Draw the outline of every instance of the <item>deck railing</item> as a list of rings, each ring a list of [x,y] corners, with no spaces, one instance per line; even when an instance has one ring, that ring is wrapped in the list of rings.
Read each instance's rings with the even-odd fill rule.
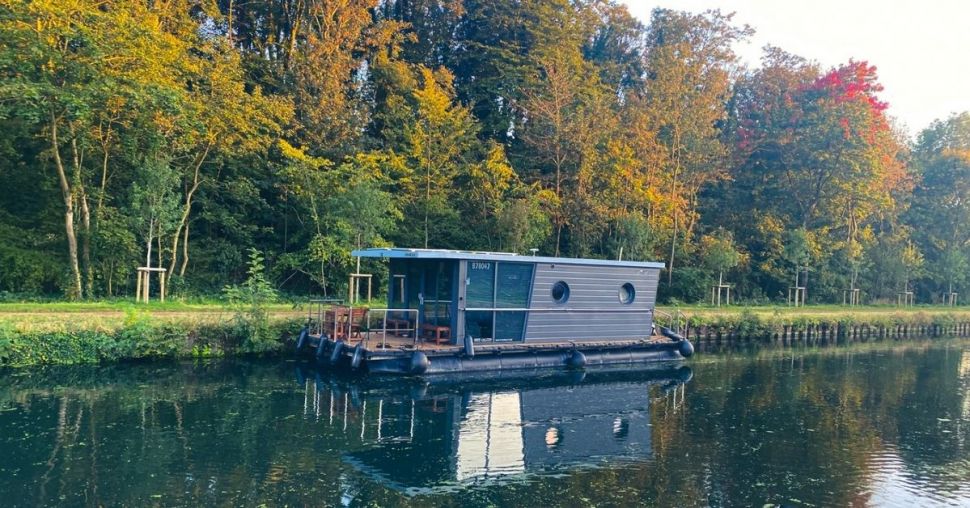
[[[324,331],[323,329],[325,308],[343,304],[344,299],[327,298],[325,299],[313,299],[309,300],[307,320],[308,329],[311,334],[316,335],[323,335]]]
[[[386,348],[389,325],[393,326],[392,330],[395,335],[403,335],[413,339],[412,345],[416,346],[418,335],[417,331],[418,309],[397,309],[379,308],[377,309],[369,309],[365,315],[362,324],[365,331],[364,344],[365,349],[369,346],[372,334],[380,334],[380,349]],[[381,325],[378,327],[372,326],[375,324]]]
[[[676,310],[671,313],[655,309],[654,308],[655,322],[661,326],[668,328],[674,332],[674,333],[681,334],[681,330],[687,325],[687,319],[685,314],[678,310]]]

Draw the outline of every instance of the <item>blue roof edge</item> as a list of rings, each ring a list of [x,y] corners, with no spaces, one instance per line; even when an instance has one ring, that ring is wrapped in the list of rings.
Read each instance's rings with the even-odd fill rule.
[[[353,250],[351,254],[355,257],[395,259],[443,259],[520,262],[598,266],[617,266],[639,268],[663,269],[666,265],[661,262],[614,260],[519,255],[514,253],[446,250],[431,249],[387,248],[370,248]]]

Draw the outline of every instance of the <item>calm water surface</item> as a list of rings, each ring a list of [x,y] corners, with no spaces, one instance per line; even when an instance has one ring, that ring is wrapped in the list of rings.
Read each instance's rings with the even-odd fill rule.
[[[357,381],[320,374],[291,363],[224,363],[41,369],[0,372],[0,505],[118,505],[537,506],[847,506],[970,506],[970,345],[952,342],[892,349],[850,348],[824,351],[702,357],[686,365],[618,373],[595,372],[548,375],[538,379],[426,384],[415,380],[387,379]]]

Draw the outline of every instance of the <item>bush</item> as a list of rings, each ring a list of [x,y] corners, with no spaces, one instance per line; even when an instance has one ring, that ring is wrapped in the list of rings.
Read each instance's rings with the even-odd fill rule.
[[[244,284],[224,287],[224,291],[229,307],[235,312],[235,319],[236,333],[244,337],[243,350],[259,353],[271,351],[280,345],[272,335],[269,325],[268,304],[275,302],[277,298],[277,293],[264,274],[264,260],[262,255],[257,249],[250,249],[248,265],[248,275]]]

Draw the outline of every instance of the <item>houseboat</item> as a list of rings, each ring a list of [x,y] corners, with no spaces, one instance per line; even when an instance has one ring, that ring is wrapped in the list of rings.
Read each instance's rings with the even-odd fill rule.
[[[655,298],[662,263],[532,256],[504,253],[423,249],[373,248],[353,251],[354,257],[383,259],[388,261],[387,308],[346,307],[319,301],[311,310],[307,325],[297,341],[297,352],[313,356],[318,363],[374,373],[422,374],[489,372],[523,368],[556,367],[573,368],[683,359],[693,354],[693,346],[668,325],[655,328]]]

